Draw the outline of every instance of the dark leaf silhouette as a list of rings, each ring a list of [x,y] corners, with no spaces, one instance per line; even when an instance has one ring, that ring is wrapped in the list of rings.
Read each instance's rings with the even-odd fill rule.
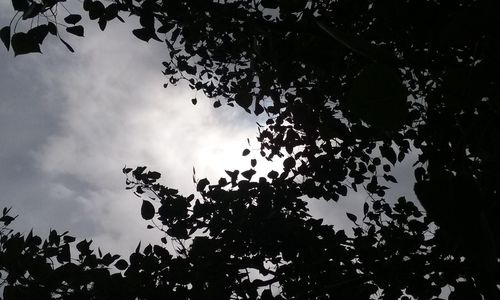
[[[68,27],[67,26],[66,31],[72,34],[82,37],[84,36],[84,30],[83,26],[79,25],[78,26],[74,26]]]
[[[0,38],[1,40],[4,44],[8,51],[10,48],[10,26],[4,26],[0,31]]]
[[[119,270],[120,270],[124,271],[123,270],[127,269],[128,265],[127,261],[123,260],[125,259],[121,259],[119,260],[115,263],[115,267]]]
[[[141,40],[146,41],[144,42],[149,42],[149,41],[152,37],[150,30],[146,28],[141,28],[137,29],[134,29],[132,32],[135,36]]]
[[[103,16],[105,12],[105,8],[101,1],[89,1],[86,3],[90,3],[87,6],[89,14],[89,18],[92,20],[94,20],[98,19]]]
[[[12,0],[12,4],[14,9],[17,11],[24,11],[28,9],[29,5],[29,4],[28,0]]]
[[[396,154],[393,148],[389,145],[385,145],[380,147],[380,151],[383,157],[384,157],[395,166],[397,159]]]
[[[354,223],[357,221],[357,217],[353,214],[349,213],[346,213],[346,214],[348,218],[348,219]]]
[[[296,164],[296,161],[291,157],[289,157],[285,159],[283,163],[284,168],[287,170],[294,168]]]
[[[64,18],[64,21],[69,24],[75,25],[76,24],[82,19],[81,15],[75,14],[70,14]]]
[[[31,36],[34,41],[41,45],[48,34],[49,33],[49,29],[48,25],[43,24],[36,27],[34,27],[27,32],[28,35]]]
[[[37,15],[41,13],[43,9],[43,5],[39,3],[35,2],[32,2],[26,10],[25,9],[22,17],[23,19],[24,20],[36,17]]]
[[[155,209],[152,203],[146,200],[143,200],[141,207],[141,215],[143,219],[148,220],[152,219],[154,217],[155,213]]]
[[[47,23],[48,29],[50,34],[55,35],[57,35],[57,27],[54,23],[50,22]]]
[[[197,191],[203,191],[205,188],[209,183],[209,181],[205,178],[201,179],[197,184]]]
[[[13,34],[11,41],[11,45],[14,52],[16,56],[35,52],[41,52],[40,47],[35,37],[31,34],[20,32]]]
[[[245,171],[241,173],[242,176],[249,180],[251,180],[251,179],[256,173],[256,171],[252,169]]]
[[[107,25],[107,18],[106,20],[105,16],[101,16],[98,21],[99,28],[103,31],[104,31]]]

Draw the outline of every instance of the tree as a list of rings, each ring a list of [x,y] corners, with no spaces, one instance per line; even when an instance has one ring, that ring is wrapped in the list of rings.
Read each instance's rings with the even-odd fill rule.
[[[169,50],[164,72],[170,84],[186,80],[192,89],[202,91],[213,100],[214,107],[236,104],[248,112],[270,116],[258,135],[263,157],[285,156],[282,172],[271,171],[266,178],[253,179],[255,160],[248,171],[227,171],[228,176],[211,185],[207,178],[196,181],[200,197],[179,195],[176,190],[157,183],[160,174],[142,168],[126,169],[128,187],[144,198],[141,213],[146,220],[158,218],[166,235],[179,243],[176,256],[165,254],[163,246],[149,246],[131,255],[129,267],[120,261],[125,273],[110,275],[101,259],[85,250],[78,265],[64,260],[48,268],[46,260],[68,247],[49,241],[46,247],[60,249],[48,251],[38,244],[27,258],[44,261],[46,272],[55,272],[64,266],[78,267],[82,275],[70,283],[63,276],[55,283],[40,285],[36,278],[20,279],[26,274],[11,266],[2,268],[11,276],[5,289],[6,297],[43,289],[49,295],[58,289],[69,298],[87,295],[153,298],[274,298],[304,298],[308,299],[351,298],[367,299],[376,292],[385,300],[410,295],[422,300],[437,297],[445,285],[455,288],[449,299],[498,298],[499,187],[500,119],[498,63],[500,59],[498,26],[494,26],[498,4],[493,1],[332,1],[272,0],[252,1],[114,0],[104,5],[101,1],[85,0],[82,8],[104,30],[107,23],[125,13],[139,17],[140,25],[132,34],[144,41],[164,41]],[[61,30],[83,37],[80,14],[65,15],[64,24],[56,22],[56,9],[63,1],[13,0],[15,28],[4,27],[0,32],[3,43],[17,55],[39,51],[44,39],[50,32],[72,51]],[[363,221],[348,213],[355,226],[352,238],[307,215],[306,199],[340,200],[349,190],[365,189],[373,198],[364,208]],[[393,203],[384,198],[387,182],[397,182],[391,170],[412,151],[420,153],[415,164],[415,192],[426,211],[425,218],[413,203],[401,198]],[[18,234],[4,234],[2,248],[7,254],[9,243],[26,245],[28,239]],[[116,290],[98,288],[102,281],[116,280]],[[35,17],[37,25],[20,32],[18,23],[32,24]],[[12,250],[12,257],[26,252]]]

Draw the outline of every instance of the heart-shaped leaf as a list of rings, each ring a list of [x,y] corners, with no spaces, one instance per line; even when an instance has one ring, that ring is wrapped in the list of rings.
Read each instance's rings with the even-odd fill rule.
[[[66,30],[68,32],[75,35],[82,37],[84,36],[84,30],[83,26],[79,25],[77,26],[67,27]]]
[[[141,215],[143,219],[148,220],[149,220],[153,218],[155,214],[155,209],[152,203],[148,201],[144,200],[143,200],[141,208]]]
[[[77,23],[82,19],[81,15],[75,14],[70,14],[64,18],[64,21],[69,24],[75,25]]]
[[[39,48],[39,43],[34,39],[33,35],[21,32],[20,32],[13,34],[11,41],[12,49],[14,50],[15,56],[20,55],[37,52],[41,53],[40,46]]]
[[[0,38],[1,40],[4,44],[8,51],[10,48],[10,26],[4,26],[0,31]]]

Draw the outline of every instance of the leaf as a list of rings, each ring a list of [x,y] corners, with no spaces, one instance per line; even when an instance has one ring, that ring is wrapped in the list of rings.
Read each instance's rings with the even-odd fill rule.
[[[341,185],[338,189],[338,193],[343,196],[345,197],[347,195],[348,191],[347,186],[343,185]]]
[[[261,104],[256,101],[255,106],[254,112],[257,116],[261,114],[263,111],[264,113],[264,108]]]
[[[197,191],[201,192],[201,190],[202,192],[205,188],[209,183],[208,179],[204,178],[200,180],[197,185]]]
[[[59,263],[69,262],[71,259],[71,254],[69,244],[66,243],[61,247],[57,256],[57,259]]]
[[[53,35],[57,35],[57,27],[54,23],[50,22],[47,23],[49,33]]]
[[[242,156],[248,156],[246,155],[250,154],[250,150],[248,149],[244,149],[243,153],[242,151]]]
[[[15,54],[15,56],[20,55],[37,52],[41,53],[41,51],[38,42],[34,39],[32,35],[28,35],[27,33],[19,32],[20,33],[15,33],[12,37],[11,42],[12,48]]]
[[[148,220],[152,219],[154,217],[155,213],[155,209],[152,203],[146,200],[143,200],[141,207],[141,215],[143,219]]]
[[[380,146],[380,149],[381,155],[387,159],[393,166],[397,162],[397,158],[396,154],[394,150],[391,146],[387,145],[382,145],[384,146]]]
[[[10,48],[10,26],[4,26],[0,31],[0,38],[1,40],[4,44],[8,51]]]
[[[112,3],[105,8],[105,16],[107,21],[109,21],[117,17],[120,10],[119,5],[116,3]]]
[[[236,182],[237,178],[239,174],[239,171],[237,170],[231,171],[225,170],[226,174],[230,177],[232,182]]]
[[[84,36],[84,30],[83,26],[79,25],[77,26],[67,27],[66,30],[68,32],[75,35],[82,37]]]
[[[128,265],[128,262],[126,260],[122,259],[121,259],[117,261],[114,265],[117,269],[122,271],[126,269],[127,269]]]
[[[257,162],[257,160],[255,159],[251,159],[251,166],[254,167],[256,166]]]
[[[397,70],[381,64],[372,64],[360,72],[360,73],[351,85],[351,89],[346,98],[341,102],[343,109],[348,111],[354,116],[364,121],[373,127],[380,130],[397,130],[401,128],[404,123],[407,112],[406,102],[408,93],[406,89],[403,85]]]
[[[15,217],[9,216],[10,215],[5,215],[0,218],[0,222],[3,222],[5,226],[8,226],[14,219],[15,221]]]
[[[95,20],[103,16],[105,12],[105,8],[103,4],[99,1],[92,1],[91,1],[89,6],[88,4],[89,17],[91,20]]]
[[[36,16],[42,11],[43,7],[41,4],[34,2],[24,11],[22,18],[24,20],[35,17]]]
[[[391,175],[385,174],[384,173],[383,177],[386,181],[390,182],[397,183],[397,181],[395,177]]]
[[[269,178],[274,179],[278,177],[279,175],[280,174],[276,171],[272,170],[273,171],[270,171],[267,175]]]
[[[93,0],[84,0],[83,3],[83,9],[86,11],[88,11],[92,8],[91,7]]]
[[[252,98],[250,94],[246,91],[241,91],[235,95],[235,102],[242,107],[247,110],[249,110],[248,109],[252,103]]]
[[[100,27],[101,31],[104,31],[106,27],[107,23],[107,18],[106,20],[105,15],[104,15],[100,17],[98,21],[99,29]]]
[[[77,243],[76,247],[78,251],[82,254],[88,253],[90,251],[89,247],[91,243],[91,241],[83,240],[78,243]]]
[[[143,41],[148,42],[152,37],[149,30],[145,28],[141,28],[139,29],[134,29],[132,32],[137,38]]]
[[[66,46],[69,51],[73,53],[75,52],[73,48],[65,41],[61,38],[60,37],[60,41]]]
[[[289,170],[295,167],[296,163],[294,158],[293,157],[289,157],[284,160],[283,165],[285,169],[285,170]]]
[[[197,103],[197,99],[196,98],[192,98],[191,101],[193,105],[196,105]]]
[[[12,2],[13,8],[17,11],[24,11],[29,8],[29,4],[27,0],[12,0]]]
[[[220,178],[218,181],[218,185],[222,187],[227,185],[228,183],[226,178]]]
[[[161,173],[160,173],[156,171],[150,171],[147,173],[147,177],[151,179],[156,180],[161,178]]]
[[[347,216],[349,220],[353,222],[354,223],[356,223],[357,219],[357,218],[354,214],[348,213],[346,213]]]
[[[175,43],[181,32],[181,28],[178,26],[176,26],[176,27],[173,31],[171,35],[170,41],[172,44],[176,44]]]
[[[34,41],[41,45],[48,34],[49,32],[49,26],[45,24],[42,24],[42,25],[35,27],[29,30],[27,33],[29,35],[33,38]]]
[[[76,240],[75,237],[71,236],[66,236],[68,235],[64,236],[63,235],[63,239],[65,243],[71,243],[75,241]]]
[[[70,14],[64,18],[64,21],[69,24],[75,25],[77,23],[82,19],[81,15],[75,14]]]
[[[256,173],[256,171],[252,169],[249,169],[249,170],[242,172],[241,175],[246,178],[246,179],[251,180],[251,179]]]
[[[363,206],[363,212],[365,216],[368,212],[369,208],[369,206],[367,202],[366,201]]]

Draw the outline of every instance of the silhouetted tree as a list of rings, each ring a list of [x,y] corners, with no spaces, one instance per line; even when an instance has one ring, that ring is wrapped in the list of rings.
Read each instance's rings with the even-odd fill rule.
[[[59,255],[66,244],[47,243],[57,250],[48,253],[38,243],[26,258],[43,260],[45,272],[57,273],[60,268],[77,266],[81,276],[74,280],[59,276],[55,283],[44,284],[16,266],[2,267],[10,276],[4,293],[36,293],[39,288],[51,296],[60,289],[62,298],[83,297],[178,298],[238,298],[330,299],[366,299],[375,294],[384,299],[412,296],[419,299],[433,299],[448,285],[455,288],[449,299],[498,299],[500,148],[500,108],[499,97],[500,27],[494,25],[499,5],[494,1],[367,1],[257,0],[253,1],[117,0],[106,2],[84,0],[83,9],[104,30],[107,23],[125,13],[139,17],[140,25],[132,34],[144,41],[164,41],[168,50],[164,73],[172,85],[182,80],[211,98],[215,107],[236,104],[248,112],[270,116],[259,132],[260,154],[268,159],[285,156],[282,172],[271,171],[266,178],[253,179],[256,160],[248,171],[231,171],[214,185],[204,178],[196,182],[201,198],[180,196],[176,190],[158,184],[159,174],[142,168],[126,169],[128,186],[145,199],[140,213],[146,219],[158,218],[166,234],[180,244],[174,257],[159,246],[138,249],[130,258],[130,266],[121,260],[117,267],[127,271],[111,275],[101,259],[86,251],[77,264],[61,260],[60,266],[47,264],[47,259]],[[17,55],[40,51],[40,45],[49,33],[56,36],[72,51],[61,30],[83,37],[80,14],[57,15],[63,0],[12,0],[16,14],[10,24],[28,23],[25,33],[21,25],[4,27],[0,32],[3,43]],[[363,221],[348,213],[355,225],[352,238],[307,215],[306,201],[318,199],[339,201],[350,190],[365,189],[373,199],[365,204]],[[385,200],[386,183],[397,182],[391,170],[411,152],[418,153],[415,169],[415,192],[428,216],[424,218],[414,204],[401,197],[393,206]],[[28,237],[6,233],[1,246],[7,249],[7,240],[24,246]],[[112,277],[117,287],[99,285]],[[85,259],[93,261],[91,266],[85,265]]]

